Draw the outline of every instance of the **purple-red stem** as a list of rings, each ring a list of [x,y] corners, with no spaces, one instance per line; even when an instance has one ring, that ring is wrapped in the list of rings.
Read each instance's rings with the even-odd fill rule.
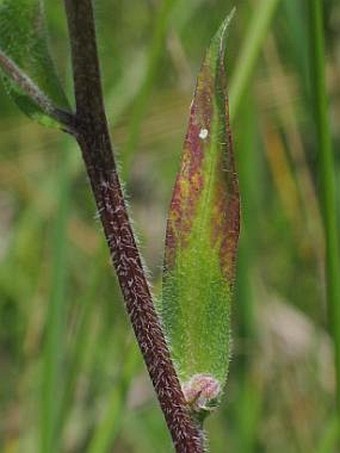
[[[123,294],[127,310],[140,348],[175,446],[177,452],[200,453],[204,450],[202,432],[190,416],[169,352],[152,299],[148,283],[144,271],[129,219],[113,155],[103,101],[92,5],[90,0],[64,0],[68,23],[71,45],[76,108],[74,123],[71,128],[80,146],[112,259]]]

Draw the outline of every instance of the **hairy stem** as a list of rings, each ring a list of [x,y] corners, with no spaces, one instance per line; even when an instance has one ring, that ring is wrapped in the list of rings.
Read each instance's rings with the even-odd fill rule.
[[[97,49],[91,0],[65,0],[65,5],[70,35],[76,103],[75,136],[80,146],[112,258],[133,328],[177,452],[203,452],[201,432],[190,417],[185,401],[154,306],[129,219],[114,159],[103,102]]]

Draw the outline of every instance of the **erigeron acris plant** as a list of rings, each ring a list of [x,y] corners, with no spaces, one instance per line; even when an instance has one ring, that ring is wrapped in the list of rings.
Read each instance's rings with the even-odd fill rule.
[[[2,0],[0,4],[0,72],[7,92],[24,112],[44,125],[56,127],[72,135],[78,142],[85,164],[116,274],[118,278],[132,326],[175,446],[178,452],[202,452],[206,447],[203,425],[204,417],[218,405],[227,376],[230,352],[230,311],[235,270],[235,261],[239,230],[239,197],[237,176],[235,170],[229,119],[224,58],[224,39],[232,14],[224,21],[208,48],[201,67],[192,104],[181,164],[175,185],[169,213],[166,237],[162,295],[155,304],[145,273],[129,217],[113,152],[104,106],[91,0],[64,0],[68,24],[73,70],[75,110],[71,108],[56,74],[48,48],[42,4],[39,0]]]

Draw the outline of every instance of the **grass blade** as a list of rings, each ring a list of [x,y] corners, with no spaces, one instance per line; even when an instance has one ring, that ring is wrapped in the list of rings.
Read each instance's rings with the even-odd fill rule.
[[[230,117],[233,122],[237,115],[243,99],[244,94],[248,86],[265,38],[272,23],[273,17],[280,0],[263,0],[254,11],[251,22],[248,28],[244,43],[241,49],[239,58],[231,80],[230,97]]]
[[[323,2],[319,0],[312,0],[308,2],[310,15],[310,45],[311,53],[310,57],[311,81],[311,88],[314,99],[314,113],[319,155],[319,178],[321,211],[323,216],[326,250],[326,273],[327,301],[330,329],[333,336],[335,355],[336,385],[336,397],[338,416],[340,425],[340,281],[339,277],[340,273],[339,251],[337,215],[335,167],[331,139],[328,112],[328,105],[325,76],[325,47],[323,29]]]
[[[41,453],[51,452],[49,453],[57,452],[59,448],[59,436],[57,432],[58,420],[61,408],[61,400],[58,395],[62,395],[63,383],[62,361],[64,353],[64,318],[67,262],[66,237],[66,232],[69,208],[69,186],[68,163],[70,155],[67,148],[60,160],[60,166],[59,173],[56,177],[56,186],[59,186],[59,191],[58,208],[55,220],[54,234],[52,246],[53,250],[52,280],[51,293],[47,315],[46,326],[46,334],[43,369],[42,384],[42,408],[41,431]]]

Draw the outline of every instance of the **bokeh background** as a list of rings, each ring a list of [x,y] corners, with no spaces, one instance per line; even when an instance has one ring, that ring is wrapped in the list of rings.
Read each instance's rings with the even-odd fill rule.
[[[319,201],[318,154],[310,78],[311,54],[307,0],[95,0],[95,8],[106,105],[114,143],[141,248],[150,271],[155,294],[159,292],[167,208],[179,161],[195,79],[205,49],[221,21],[234,5],[238,8],[226,43],[233,130],[242,197],[243,221],[233,318],[233,355],[222,407],[206,421],[212,452],[274,452],[279,453],[336,452],[335,387],[332,344],[328,331],[324,269],[324,240]],[[130,328],[109,259],[79,150],[73,141],[62,133],[37,126],[17,110],[0,88],[0,452],[26,452],[155,453],[172,451],[169,436]],[[333,141],[337,189],[340,185],[340,1],[325,0],[326,79],[329,96],[329,123]],[[72,100],[70,62],[63,3],[45,0],[51,46],[62,79]]]

